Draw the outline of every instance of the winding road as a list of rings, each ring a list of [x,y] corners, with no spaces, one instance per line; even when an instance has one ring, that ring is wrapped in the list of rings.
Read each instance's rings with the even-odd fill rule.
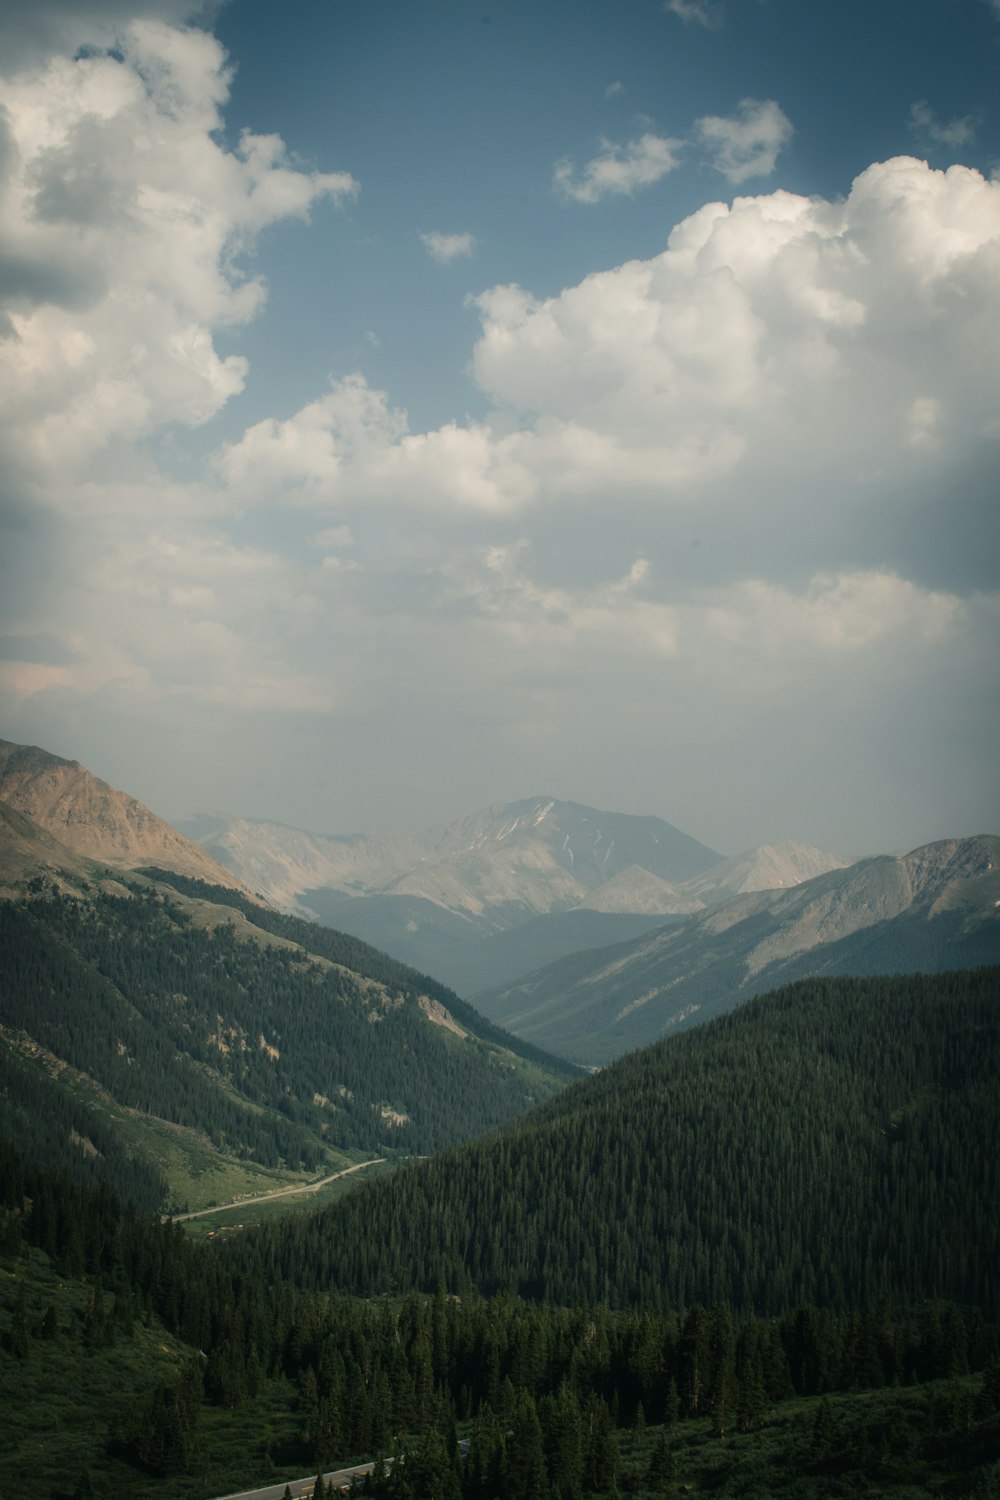
[[[374,1158],[356,1164],[308,1184],[295,1184],[259,1195],[239,1199],[226,1203],[191,1212],[169,1216],[176,1222],[183,1222],[235,1209],[249,1208],[262,1203],[293,1195],[313,1194],[333,1182],[372,1165],[380,1164],[386,1159]]]
[[[374,1464],[370,1462],[323,1474],[324,1482],[328,1487],[332,1484],[336,1489],[349,1488],[357,1480],[363,1478],[372,1472]],[[282,1500],[286,1492],[286,1482],[282,1481],[268,1487],[236,1493],[218,1498],[218,1500]],[[287,1486],[294,1500],[312,1495],[317,1476],[312,1476],[288,1481]],[[391,1466],[392,1460],[387,1460],[387,1467]]]

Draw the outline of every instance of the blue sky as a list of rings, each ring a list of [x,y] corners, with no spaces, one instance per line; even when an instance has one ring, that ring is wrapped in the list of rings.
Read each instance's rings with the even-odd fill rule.
[[[995,108],[998,62],[997,22],[984,0],[802,6],[791,0],[730,0],[705,12],[717,25],[686,24],[653,0],[624,3],[411,3],[294,6],[280,17],[262,0],[224,8],[214,28],[238,66],[226,115],[234,143],[242,127],[278,132],[304,163],[326,170],[347,167],[363,186],[346,215],[320,208],[308,233],[295,226],[271,231],[284,271],[280,284],[271,274],[268,310],[238,340],[256,370],[243,401],[249,411],[267,412],[271,388],[279,402],[307,398],[328,375],[360,368],[425,426],[487,405],[464,371],[478,325],[462,296],[505,281],[517,281],[539,296],[554,295],[591,272],[660,252],[671,227],[713,197],[731,197],[734,187],[691,136],[700,116],[732,116],[741,99],[776,100],[795,128],[777,169],[734,186],[748,192],[774,183],[793,192],[838,197],[871,161],[916,152],[940,167],[960,159],[989,173],[1000,149]],[[677,168],[646,189],[582,205],[552,192],[553,165],[566,156],[580,168],[600,153],[602,137],[620,146],[646,132],[683,142]],[[421,249],[420,229],[474,235],[476,251],[442,272]],[[926,102],[939,128],[967,118],[975,136],[960,152],[911,120],[911,107]],[[303,316],[302,280],[315,291]]]
[[[0,733],[76,757],[170,817],[210,808],[326,830],[399,831],[541,791],[619,810],[657,813],[725,852],[792,836],[855,854],[996,828],[997,491],[1000,397],[999,6],[986,0],[804,6],[796,0],[547,3],[232,4],[192,12],[182,0],[46,0],[0,19],[0,567]]]

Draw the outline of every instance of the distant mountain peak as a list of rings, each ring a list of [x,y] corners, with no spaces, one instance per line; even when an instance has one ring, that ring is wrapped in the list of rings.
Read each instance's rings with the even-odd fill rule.
[[[516,918],[575,908],[590,893],[631,866],[642,866],[652,878],[678,883],[718,865],[722,857],[660,818],[606,812],[544,794],[511,802],[499,802],[416,835],[343,838],[239,820],[221,828],[215,822],[205,825],[204,845],[243,880],[283,907],[311,911],[308,892],[324,891],[364,897],[414,897],[432,902],[446,911],[485,918],[505,926]]]

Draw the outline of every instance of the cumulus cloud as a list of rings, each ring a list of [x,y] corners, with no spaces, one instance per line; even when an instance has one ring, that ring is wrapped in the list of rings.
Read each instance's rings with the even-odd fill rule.
[[[912,132],[920,138],[929,140],[939,144],[955,147],[971,143],[975,139],[977,124],[976,117],[970,114],[947,121],[940,121],[927,101],[920,100],[912,105],[909,114],[909,126]]]
[[[402,513],[517,515],[536,507],[615,500],[664,509],[729,508],[787,523],[787,507],[822,508],[825,547],[838,494],[898,495],[930,484],[929,457],[944,470],[988,449],[999,429],[1000,185],[965,167],[938,173],[915,159],[901,158],[867,169],[842,203],[779,192],[707,205],[675,228],[661,255],[594,274],[554,296],[540,300],[518,286],[498,286],[473,299],[482,321],[471,370],[495,409],[485,420],[414,433],[405,414],[358,375],[334,383],[326,394],[285,419],[258,422],[219,456],[219,472],[240,504],[265,503],[277,493],[310,508],[362,509],[374,503]]]
[[[665,0],[664,9],[677,17],[686,24],[695,24],[710,30],[716,30],[722,26],[724,18],[724,9],[719,0]]]
[[[670,658],[677,654],[676,610],[669,604],[642,596],[650,571],[648,559],[638,557],[623,576],[588,588],[561,587],[536,581],[529,573],[530,544],[525,538],[511,544],[487,548],[452,571],[444,595],[460,599],[515,649],[562,651],[579,648],[636,657]]]
[[[476,247],[475,237],[469,232],[455,233],[445,233],[437,231],[420,232],[420,238],[429,255],[441,264],[447,264],[457,259],[472,257]]]
[[[990,667],[997,615],[961,578],[943,580],[930,542],[907,572],[923,531],[899,520],[937,506],[957,532],[966,500],[963,464],[993,475],[1000,432],[1000,186],[961,166],[940,173],[909,157],[871,166],[841,201],[774,192],[708,204],[676,226],[659,255],[623,262],[543,298],[518,285],[494,285],[471,302],[481,321],[469,368],[491,411],[422,431],[392,397],[356,372],[219,442],[193,480],[158,468],[149,440],[175,424],[205,424],[244,386],[247,363],[219,343],[256,314],[267,291],[251,257],[262,228],[358,191],[348,173],[298,171],[278,138],[248,133],[227,150],[219,128],[230,82],[218,42],[151,11],[109,51],[52,57],[11,75],[0,152],[0,295],[8,336],[0,341],[0,450],[8,487],[26,510],[46,517],[29,586],[6,592],[0,697],[9,733],[37,739],[58,714],[137,712],[340,716],[345,747],[369,723],[365,754],[397,755],[393,732],[443,703],[442,737],[473,721],[464,750],[494,756],[498,776],[521,744],[534,784],[539,746],[550,742],[554,768],[585,738],[618,764],[623,726],[659,755],[666,709],[698,745],[688,770],[698,777],[708,736],[729,747],[733,714],[774,718],[774,684],[787,685],[791,728],[810,692],[819,723],[862,695],[877,709],[889,683],[951,679],[970,652]],[[635,190],[671,170],[679,144],[651,135],[565,170],[563,191],[585,203]],[[735,181],[782,141],[781,114],[768,137],[747,103],[744,136],[701,134]]]
[[[605,99],[609,99],[617,97],[625,92],[625,87],[621,80],[615,80],[606,86],[604,92]]]
[[[593,204],[608,196],[631,195],[639,189],[657,182],[678,166],[681,141],[647,132],[622,146],[611,142],[602,142],[602,151],[578,172],[569,158],[564,158],[557,163],[553,172],[553,186],[561,196],[580,203]]]
[[[0,342],[0,385],[7,456],[37,476],[81,469],[115,440],[133,441],[171,421],[195,426],[209,420],[243,385],[247,367],[241,356],[217,354],[214,331],[246,323],[266,296],[263,281],[245,267],[260,230],[284,218],[305,218],[318,198],[346,199],[358,190],[349,173],[300,172],[290,164],[280,138],[244,132],[235,151],[227,151],[217,138],[230,79],[223,49],[209,34],[142,19],[124,27],[115,54],[90,51],[74,58],[60,55],[10,78],[5,88],[7,171],[0,207],[0,291],[13,335]]]
[[[217,0],[86,0],[31,0],[31,4],[11,4],[0,7],[0,74],[16,72],[57,52],[71,55],[83,46],[101,49],[112,47],[131,21],[156,20],[173,24],[207,20],[218,8]]]
[[[242,387],[248,366],[241,356],[217,351],[217,335],[246,323],[262,306],[267,289],[251,263],[258,235],[268,226],[288,218],[306,219],[317,200],[346,201],[358,188],[349,173],[298,170],[277,136],[244,132],[233,150],[222,145],[221,130],[230,77],[225,51],[207,32],[165,23],[181,13],[169,4],[129,7],[129,18],[110,0],[81,22],[76,7],[42,3],[18,34],[20,67],[8,66],[0,133],[0,304],[7,336],[0,340],[0,428],[6,537],[27,562],[23,514],[35,520],[34,589],[7,589],[0,681],[6,704],[43,699],[77,704],[107,695],[152,703],[173,692],[233,706],[330,707],[328,676],[302,670],[296,648],[313,595],[299,571],[276,554],[245,549],[215,523],[232,499],[213,476],[181,482],[158,470],[143,443],[173,423],[203,425]]]
[[[817,574],[798,590],[763,580],[741,579],[714,603],[709,596],[701,602],[705,629],[728,648],[747,651],[752,655],[813,657],[817,652],[835,657],[860,653],[885,640],[903,638],[908,644],[942,642],[959,625],[964,607],[956,597],[941,591],[924,589],[889,571],[864,570],[851,573]]]
[[[226,446],[216,462],[220,473],[242,506],[269,502],[279,492],[294,502],[314,508],[330,505],[363,507],[373,501],[408,514],[460,510],[503,512],[519,506],[535,493],[536,481],[524,465],[521,450],[525,439],[518,433],[505,440],[484,423],[450,424],[426,433],[411,432],[406,412],[392,407],[385,392],[373,390],[359,373],[334,382],[327,394],[281,422],[269,418],[249,428],[239,440]]]
[[[734,184],[740,184],[752,177],[767,176],[774,171],[778,155],[792,138],[793,126],[776,101],[747,98],[740,102],[737,113],[732,116],[704,116],[697,120],[695,126],[696,135],[710,156],[714,167]]]

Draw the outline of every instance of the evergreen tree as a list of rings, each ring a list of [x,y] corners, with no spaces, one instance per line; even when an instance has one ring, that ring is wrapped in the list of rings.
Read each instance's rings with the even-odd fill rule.
[[[647,1486],[656,1494],[669,1495],[673,1493],[676,1482],[676,1463],[665,1429],[657,1437],[649,1462],[645,1477]]]

